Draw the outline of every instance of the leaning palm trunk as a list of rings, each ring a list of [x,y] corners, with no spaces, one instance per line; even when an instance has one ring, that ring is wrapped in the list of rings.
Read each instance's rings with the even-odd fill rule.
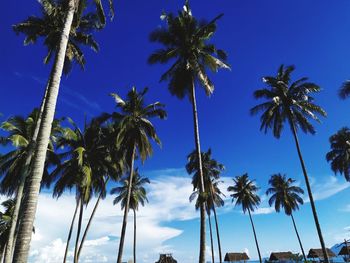
[[[213,238],[212,233],[211,217],[210,213],[208,211],[208,218],[210,233],[211,249],[212,263],[215,263],[214,254]]]
[[[305,263],[307,261],[303,246],[298,232],[295,221],[292,213],[291,216],[293,224],[298,240],[302,253],[304,260]]]
[[[67,242],[65,250],[64,258],[63,259],[63,263],[67,263],[66,262],[69,246],[70,240],[72,235],[74,224],[76,216],[80,203],[80,198],[76,201],[76,205],[74,213],[70,227],[69,233],[68,235]]]
[[[69,0],[67,9],[67,13],[61,37],[49,82],[47,96],[44,107],[38,138],[36,149],[33,161],[33,171],[28,183],[28,189],[26,197],[23,204],[23,213],[16,243],[13,262],[20,263],[27,263],[35,215],[36,213],[38,199],[41,182],[45,163],[47,148],[51,131],[52,123],[54,116],[63,68],[67,46],[69,36],[74,14],[75,0]]]
[[[304,177],[307,188],[308,194],[310,201],[311,206],[316,227],[318,235],[322,249],[325,263],[328,263],[329,261],[324,241],[320,226],[314,201],[309,180],[304,162],[301,152],[301,151],[297,135],[295,124],[291,121],[292,130],[295,141],[299,159],[301,164]]]
[[[128,213],[130,204],[130,199],[132,187],[133,178],[134,168],[134,163],[136,148],[135,144],[133,147],[130,163],[130,172],[128,189],[127,200],[125,206],[121,234],[119,246],[117,261],[117,263],[121,263],[122,261],[123,250],[125,237],[127,222]]]
[[[82,238],[81,242],[79,246],[77,257],[77,261],[79,261],[80,254],[83,247],[83,245],[86,239],[87,235],[89,229],[93,218],[95,214],[100,201],[102,198],[103,193],[101,192],[98,198],[91,214],[88,222],[83,235]],[[107,178],[104,183],[106,185],[109,179],[110,178]]]
[[[136,263],[136,211],[137,210],[133,209],[134,217],[134,233],[133,248],[133,263]]]
[[[260,251],[258,242],[255,229],[251,214],[249,207],[248,210],[249,216],[251,223],[252,227],[255,241],[257,249],[258,255],[259,255],[259,259],[260,263],[262,263],[262,259]]]
[[[78,261],[78,246],[80,235],[82,223],[83,213],[83,208],[84,206],[83,201],[81,198],[80,204],[80,208],[78,224],[76,239],[75,245],[74,256],[74,263],[77,263]]]
[[[15,244],[16,239],[15,238],[15,234],[18,223],[20,208],[23,196],[24,188],[26,179],[28,176],[29,171],[32,158],[34,154],[36,142],[40,127],[42,114],[44,107],[45,102],[48,89],[47,85],[45,92],[38,115],[38,117],[33,134],[28,146],[28,152],[26,157],[24,166],[21,169],[21,175],[19,184],[17,190],[16,195],[15,204],[11,221],[11,225],[7,242],[6,248],[4,252],[4,263],[11,263],[13,255],[13,248]]]
[[[219,229],[218,223],[218,219],[217,217],[215,205],[214,205],[213,206],[213,210],[215,222],[217,238],[218,248],[219,253],[219,257],[220,263],[222,263],[222,258],[221,245]],[[213,193],[211,188],[211,197],[213,200]],[[214,202],[212,199],[213,202],[212,203],[214,204]]]
[[[199,132],[198,116],[197,109],[196,100],[195,85],[193,80],[192,83],[192,87],[191,96],[193,112],[194,129],[194,133],[196,150],[198,158],[198,168],[200,180],[200,187],[199,192],[200,198],[203,198],[202,194],[205,192],[203,173],[201,155],[200,141]],[[199,263],[205,263],[205,236],[206,232],[205,227],[205,202],[201,202],[200,209],[200,244]]]

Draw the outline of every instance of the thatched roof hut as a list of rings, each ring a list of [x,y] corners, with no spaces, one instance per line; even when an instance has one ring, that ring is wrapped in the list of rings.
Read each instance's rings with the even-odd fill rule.
[[[226,253],[224,260],[226,262],[231,262],[244,261],[249,260],[249,258],[247,254],[245,253]]]
[[[294,256],[292,252],[288,251],[289,252],[272,252],[270,255],[269,261],[288,261],[294,258],[292,257]]]
[[[308,258],[316,258],[323,259],[323,253],[322,249],[310,249],[308,254],[307,257]],[[326,248],[327,253],[329,258],[332,258],[337,256],[328,248]]]
[[[172,254],[160,254],[160,257],[158,261],[154,263],[177,263],[177,262],[172,256]]]
[[[344,245],[339,252],[338,255],[347,256],[349,256],[350,246],[349,244],[347,247]]]

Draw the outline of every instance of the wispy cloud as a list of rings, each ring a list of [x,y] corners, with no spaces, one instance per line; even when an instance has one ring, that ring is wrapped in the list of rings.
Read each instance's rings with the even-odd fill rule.
[[[100,105],[94,101],[88,98],[84,95],[65,85],[61,84],[61,101],[68,106],[83,112],[91,116],[95,115],[91,113],[91,111],[98,112],[102,112],[102,109]],[[28,75],[18,72],[15,71],[13,74],[19,78],[24,78],[32,80],[41,85],[46,86],[47,82],[47,79],[32,75]]]
[[[339,178],[334,176],[323,176],[325,177],[313,178],[315,177],[310,177],[311,185],[312,190],[314,199],[315,201],[322,200],[329,198],[342,191],[350,187],[350,184]],[[310,201],[307,195],[307,193],[305,193],[305,197],[304,202],[308,202]]]

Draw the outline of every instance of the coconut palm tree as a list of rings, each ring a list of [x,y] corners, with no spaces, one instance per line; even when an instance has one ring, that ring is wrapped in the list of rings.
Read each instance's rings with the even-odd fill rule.
[[[255,241],[259,257],[260,263],[262,263],[262,259],[257,238],[255,228],[251,214],[254,210],[260,203],[260,198],[257,194],[258,188],[254,180],[250,180],[247,173],[246,173],[241,176],[237,176],[233,178],[234,184],[233,186],[229,186],[227,190],[233,194],[229,195],[232,197],[232,202],[235,202],[235,206],[239,205],[242,206],[243,212],[244,213],[248,212],[253,231]]]
[[[19,116],[10,117],[9,119],[1,124],[0,128],[6,131],[8,135],[0,139],[4,145],[9,144],[15,147],[15,149],[0,157],[0,175],[2,175],[2,179],[0,185],[0,193],[10,196],[16,194],[16,201],[12,218],[8,237],[9,239],[4,256],[4,263],[11,262],[12,258],[13,248],[15,240],[15,230],[18,224],[19,209],[22,198],[25,181],[30,164],[31,157],[33,153],[33,143],[32,138],[35,137],[38,131],[38,124],[40,121],[40,111],[34,109],[32,113],[26,118]],[[54,120],[53,122],[49,147],[47,154],[47,160],[44,172],[43,183],[47,185],[49,184],[48,177],[47,166],[51,164],[57,164],[58,161],[55,155],[53,145],[61,131],[60,124],[60,120]]]
[[[344,81],[338,92],[338,96],[342,99],[347,99],[349,97],[350,93],[350,80],[346,80],[345,83]]]
[[[125,157],[129,172],[129,181],[133,182],[134,170],[134,162],[136,158],[140,158],[143,163],[153,152],[150,140],[152,140],[159,145],[161,144],[160,140],[157,135],[154,127],[150,120],[152,118],[157,117],[163,120],[166,116],[166,113],[164,109],[164,105],[159,102],[157,102],[147,105],[145,103],[145,95],[149,89],[146,88],[139,93],[134,86],[127,94],[127,99],[123,100],[118,94],[112,92],[111,96],[115,99],[119,112],[114,112],[111,116],[117,123],[117,130],[119,131],[115,139],[117,148],[123,147],[125,151]],[[117,263],[121,263],[122,259],[128,212],[130,207],[131,187],[129,183],[128,194],[125,205],[125,206],[118,253]]]
[[[150,40],[161,44],[162,48],[157,50],[148,58],[149,64],[174,62],[166,72],[161,77],[161,81],[169,81],[168,88],[171,94],[181,99],[189,95],[192,106],[195,144],[199,163],[198,163],[201,185],[201,191],[204,192],[204,182],[202,170],[198,117],[195,85],[202,86],[209,97],[214,91],[214,85],[208,76],[207,69],[216,72],[222,68],[229,69],[229,65],[226,63],[227,57],[226,53],[209,42],[216,29],[216,21],[221,18],[222,14],[216,17],[209,22],[199,21],[192,15],[188,0],[186,0],[182,11],[179,11],[177,16],[163,13],[161,17],[166,23],[166,28],[161,27],[155,30],[150,34]],[[200,246],[199,263],[205,263],[205,205],[203,204],[200,210],[201,217],[200,226]]]
[[[73,128],[65,128],[62,136],[58,139],[57,147],[68,149],[58,155],[62,160],[61,164],[51,173],[51,180],[56,182],[53,193],[54,197],[60,197],[65,190],[70,190],[75,188],[76,194],[76,206],[69,232],[64,258],[65,262],[75,219],[78,210],[79,208],[79,216],[74,255],[74,262],[78,262],[80,252],[92,219],[100,199],[105,197],[106,193],[106,184],[109,176],[116,180],[119,179],[120,171],[121,167],[117,167],[116,163],[112,162],[109,154],[109,150],[104,141],[104,135],[98,121],[92,120],[90,124],[85,126],[83,132],[70,118],[69,120]],[[92,213],[83,238],[79,245],[79,241],[82,223],[83,211],[84,204],[86,207],[94,194],[99,196],[99,197]]]
[[[13,30],[18,34],[23,33],[25,36],[24,44],[27,45],[36,43],[38,39],[43,38],[44,40],[44,44],[47,48],[47,53],[44,59],[44,63],[47,64],[51,61],[58,47],[63,23],[66,12],[66,7],[64,2],[55,0],[44,0],[39,2],[41,6],[41,17],[31,16],[25,20],[13,26]],[[77,13],[73,19],[72,26],[69,37],[66,50],[63,70],[64,74],[68,74],[71,71],[73,63],[77,64],[83,69],[86,63],[84,54],[81,48],[83,46],[89,47],[96,52],[98,51],[99,47],[93,36],[92,32],[101,28],[98,17],[96,13],[90,13],[84,14],[83,12],[85,8],[83,5],[79,18]]]
[[[15,199],[9,199],[5,201],[0,204],[5,208],[4,212],[0,212],[0,262],[2,262],[4,253],[8,242],[9,232],[10,230],[12,217],[15,203]]]
[[[326,155],[326,160],[331,163],[331,168],[335,174],[339,173],[344,176],[347,181],[350,181],[350,130],[347,126],[342,128],[336,134],[332,135],[329,139],[331,149]]]
[[[208,217],[210,235],[211,247],[212,262],[215,263],[214,255],[213,236],[212,232],[211,215],[211,211],[214,212],[216,227],[217,238],[218,242],[219,252],[221,252],[220,238],[219,233],[217,217],[216,212],[216,207],[220,207],[224,205],[224,201],[222,198],[223,194],[217,185],[221,182],[215,179],[208,179],[205,175],[205,195],[206,199],[205,200],[206,210]],[[195,206],[196,210],[200,209],[201,205],[204,201],[200,197],[199,189],[194,190],[189,199],[191,203],[196,198],[196,202]],[[202,170],[205,171],[205,169]]]
[[[251,114],[254,115],[262,111],[260,129],[266,132],[270,129],[272,129],[274,137],[279,138],[283,129],[285,122],[289,124],[293,135],[304,177],[317,231],[324,256],[325,261],[328,262],[328,258],[324,241],[321,230],[306,168],[302,155],[297,134],[299,128],[305,133],[315,134],[315,129],[309,120],[314,120],[320,123],[319,116],[326,116],[326,112],[319,106],[314,103],[314,98],[310,95],[320,91],[320,87],[312,82],[308,82],[308,79],[304,77],[293,82],[291,80],[291,74],[295,68],[294,66],[287,66],[281,65],[278,70],[277,76],[267,76],[262,79],[267,87],[255,91],[254,95],[256,99],[264,99],[265,101],[251,109]]]
[[[133,210],[134,218],[134,229],[133,252],[133,263],[136,263],[136,213],[140,203],[143,207],[146,201],[148,202],[146,190],[144,186],[147,182],[149,184],[150,182],[148,178],[142,177],[140,176],[137,168],[135,169],[131,188],[131,192],[129,204],[129,209]],[[111,194],[117,194],[113,202],[114,205],[121,203],[121,210],[125,209],[128,197],[129,181],[129,177],[121,181],[121,186],[116,187],[111,190]]]
[[[15,249],[14,262],[23,263],[27,262],[31,238],[31,231],[33,226],[37,205],[40,183],[43,175],[46,152],[55,111],[61,78],[64,66],[70,34],[73,28],[78,31],[74,26],[73,20],[75,13],[79,19],[88,0],[82,0],[78,1],[72,0],[61,0],[64,7],[63,11],[65,15],[61,27],[61,33],[58,37],[58,44],[53,55],[55,57],[51,73],[48,81],[43,110],[42,120],[40,124],[36,146],[36,153],[33,160],[33,167],[31,179],[28,182],[28,193],[23,203],[23,220],[19,227],[18,236]],[[102,1],[94,1],[98,11],[97,13],[102,26],[105,24],[105,19],[102,5]],[[113,17],[113,1],[109,0],[111,13]]]
[[[280,212],[281,208],[284,209],[285,214],[291,217],[293,224],[298,240],[302,253],[305,263],[307,260],[303,247],[296,225],[293,215],[293,211],[299,209],[299,204],[301,205],[304,203],[302,197],[300,197],[300,194],[304,194],[304,191],[299,187],[293,184],[296,181],[283,175],[279,173],[277,174],[273,174],[269,180],[270,187],[266,192],[267,195],[271,195],[269,201],[269,205],[273,206],[274,204],[276,212]]]
[[[206,198],[207,205],[206,206],[208,217],[210,224],[211,225],[210,216],[212,210],[214,214],[218,246],[220,263],[222,262],[222,257],[220,237],[218,221],[216,211],[216,207],[220,207],[224,205],[224,202],[221,197],[223,195],[218,186],[220,175],[225,169],[224,165],[213,159],[211,155],[212,153],[210,147],[207,152],[201,152],[202,167],[203,175],[204,175]],[[189,174],[193,174],[192,179],[192,183],[194,187],[194,191],[192,195],[195,194],[199,194],[200,184],[200,179],[198,165],[198,160],[196,150],[194,150],[188,157],[188,162],[186,166],[186,169]],[[195,198],[194,196],[191,198]],[[211,226],[210,228],[211,233]]]

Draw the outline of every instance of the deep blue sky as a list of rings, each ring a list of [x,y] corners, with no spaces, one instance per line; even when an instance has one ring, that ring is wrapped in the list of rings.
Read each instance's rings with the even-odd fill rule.
[[[214,156],[226,166],[225,176],[237,175],[247,172],[265,189],[269,175],[275,172],[283,172],[303,183],[299,164],[291,135],[287,127],[280,141],[259,131],[259,118],[249,116],[249,109],[256,104],[252,95],[254,90],[263,86],[261,76],[274,74],[280,64],[295,64],[294,78],[305,76],[322,87],[322,91],[316,97],[316,101],[328,112],[328,117],[321,124],[316,124],[317,134],[313,136],[299,135],[307,167],[316,185],[325,185],[333,175],[324,157],[329,147],[327,138],[341,127],[349,124],[350,101],[341,101],[337,96],[337,91],[342,82],[350,76],[350,2],[346,0],[329,1],[311,0],[280,1],[276,0],[261,1],[257,0],[235,1],[229,0],[215,1],[191,0],[192,12],[196,17],[210,19],[220,13],[226,14],[218,23],[218,29],[212,41],[219,47],[227,51],[232,71],[221,71],[212,78],[216,88],[213,97],[207,98],[201,89],[198,93],[198,104],[202,149],[212,148]],[[100,44],[100,52],[96,54],[90,50],[85,50],[87,64],[84,72],[76,66],[68,77],[63,76],[57,109],[57,116],[70,116],[79,123],[83,123],[84,115],[93,116],[103,111],[111,112],[114,108],[114,102],[107,94],[114,92],[124,95],[133,84],[140,89],[146,86],[150,88],[148,96],[149,102],[160,101],[166,104],[169,118],[165,121],[154,121],[163,144],[162,150],[155,150],[154,156],[141,169],[148,171],[184,167],[185,157],[194,148],[191,106],[187,99],[180,101],[169,94],[166,83],[159,83],[160,76],[168,66],[149,66],[146,61],[151,52],[159,46],[148,41],[149,32],[164,23],[159,18],[162,11],[174,11],[182,7],[183,1],[158,0],[146,1],[127,0],[115,2],[116,17],[102,32],[95,33],[96,38]],[[0,85],[1,89],[0,110],[7,117],[14,114],[26,114],[39,105],[50,69],[42,63],[46,49],[40,44],[23,47],[23,36],[17,36],[10,27],[30,15],[39,14],[39,4],[35,1],[14,0],[8,2],[0,20],[0,32],[2,40],[0,44]],[[329,245],[335,240],[330,236],[348,225],[347,214],[338,211],[348,204],[346,200],[348,190],[318,203]],[[305,229],[313,228],[309,204],[306,204]],[[269,225],[270,219],[261,219],[262,228]],[[317,238],[309,236],[309,244],[317,245]],[[176,227],[191,228],[180,223],[173,222]],[[275,244],[266,234],[267,244]],[[253,243],[249,238],[251,250],[255,254]],[[223,217],[223,221],[229,225],[229,217]],[[335,224],[340,225],[337,229],[330,227]],[[344,182],[343,178],[338,178],[340,183]],[[266,245],[266,250],[274,248]]]

